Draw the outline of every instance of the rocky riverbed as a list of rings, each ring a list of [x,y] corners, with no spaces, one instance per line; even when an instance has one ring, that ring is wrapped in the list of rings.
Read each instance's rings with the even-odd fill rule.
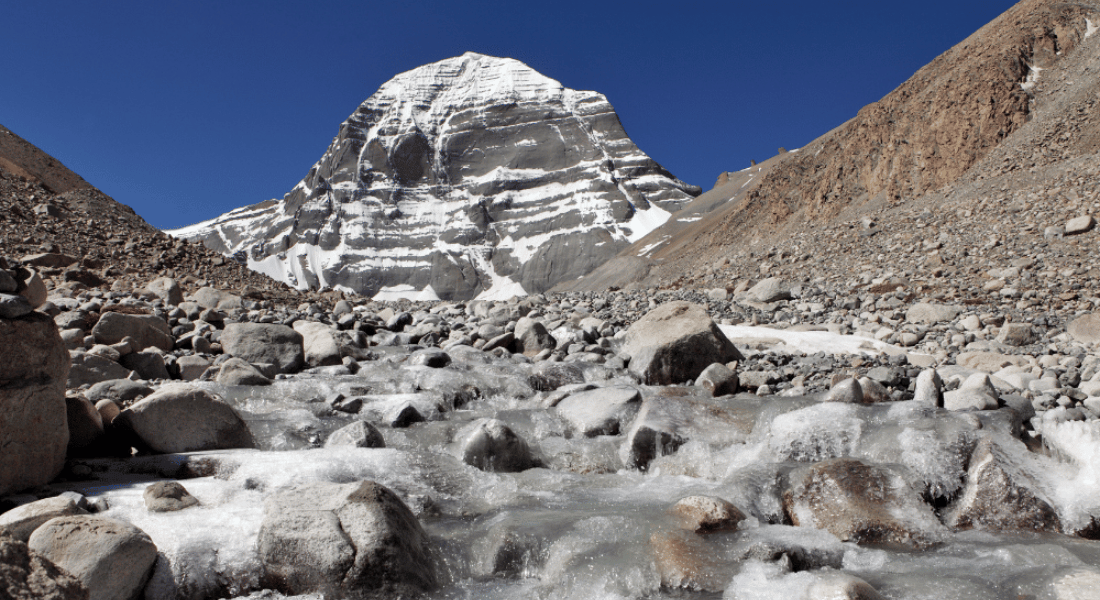
[[[16,597],[189,599],[226,597],[433,598],[1087,598],[1100,588],[1100,367],[1100,317],[1080,308],[1043,310],[1009,301],[950,303],[889,284],[847,289],[770,278],[736,290],[621,291],[536,296],[500,302],[382,304],[350,300],[294,306],[205,287],[193,278],[148,280],[136,289],[93,287],[43,274],[40,255],[0,263],[0,446],[0,550],[5,558],[0,577]]]

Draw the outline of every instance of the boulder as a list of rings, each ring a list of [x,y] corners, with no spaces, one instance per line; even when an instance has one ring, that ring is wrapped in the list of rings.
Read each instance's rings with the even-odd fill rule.
[[[806,599],[811,600],[887,600],[877,590],[861,578],[843,572],[824,572],[816,574],[816,580],[808,587]]]
[[[0,534],[0,592],[6,600],[87,600],[89,596],[87,588],[76,578],[58,567],[40,554],[29,549],[25,542]]]
[[[0,361],[0,479],[0,496],[50,482],[63,468],[69,437],[66,415],[65,391],[70,365],[70,357],[51,318],[41,313],[33,313],[17,320],[0,319],[0,345],[6,358]]]
[[[737,529],[739,523],[747,518],[743,512],[731,503],[721,498],[706,496],[689,496],[677,501],[668,511],[675,516],[681,528],[701,534],[722,531],[733,531]]]
[[[943,407],[944,403],[943,390],[943,382],[939,375],[935,369],[925,369],[917,377],[914,400],[926,404],[930,406]]]
[[[986,373],[975,373],[967,378],[957,390],[945,392],[943,407],[951,411],[986,410],[996,410],[999,406],[999,394]]]
[[[113,379],[100,382],[93,385],[84,392],[84,396],[94,403],[105,399],[122,402],[138,399],[153,393],[154,389],[145,382],[126,379]]]
[[[963,493],[947,510],[943,519],[945,524],[956,529],[976,528],[998,532],[1015,531],[1056,532],[1060,531],[1060,521],[1051,501],[1026,471],[1013,463],[1008,454],[988,437],[984,437],[976,446],[971,456],[969,469]],[[1027,453],[1027,449],[1021,448],[1021,452]]]
[[[442,368],[451,364],[452,358],[444,351],[432,348],[420,350],[413,353],[409,358],[407,362],[410,366],[426,366],[430,368]]]
[[[159,453],[173,453],[234,448],[254,448],[255,443],[246,424],[233,408],[211,393],[187,384],[169,384],[125,410],[115,419],[115,425],[130,431],[148,448]]]
[[[6,534],[18,540],[25,542],[29,539],[34,530],[51,519],[64,516],[87,514],[87,511],[80,507],[73,498],[65,496],[54,496],[19,506],[0,515],[0,534]]]
[[[179,369],[180,380],[191,381],[199,379],[206,370],[212,365],[212,361],[204,357],[196,355],[187,355],[177,359],[176,364]]]
[[[746,292],[750,300],[763,303],[769,303],[792,298],[791,287],[789,283],[783,280],[772,277],[761,281]]]
[[[234,386],[263,386],[270,385],[274,382],[265,376],[251,364],[239,358],[234,357],[221,362],[216,380],[219,384]]]
[[[307,321],[296,321],[293,325],[294,330],[301,334],[303,341],[304,360],[311,367],[328,366],[341,364],[342,357],[340,345],[336,338],[337,331],[323,323]]]
[[[942,539],[946,531],[929,507],[904,477],[885,467],[868,465],[852,458],[835,458],[795,469],[788,477],[788,486],[783,495],[784,509],[793,524],[827,530],[844,541],[875,544],[887,543],[924,548]]]
[[[241,297],[229,293],[212,287],[203,287],[192,294],[186,297],[186,300],[194,302],[204,309],[230,310],[242,308],[242,301]]]
[[[160,277],[150,282],[145,289],[162,300],[167,304],[172,305],[178,305],[184,301],[183,293],[177,282],[173,278],[167,277]]]
[[[47,300],[48,294],[46,286],[44,281],[39,273],[32,269],[27,269],[29,273],[28,277],[21,282],[16,293],[26,298],[32,308],[37,308],[43,305]]]
[[[1009,346],[1019,347],[1028,345],[1036,342],[1037,338],[1031,325],[1024,323],[1006,323],[1001,328],[1000,332],[997,337],[997,341]]]
[[[135,351],[151,347],[155,347],[167,352],[171,351],[174,346],[174,339],[171,334],[171,328],[163,318],[153,315],[135,315],[116,312],[108,312],[103,314],[93,328],[91,333],[99,344],[111,345],[120,342],[127,337],[133,337],[136,343]]]
[[[489,529],[486,535],[476,540],[471,546],[471,573],[476,577],[488,578],[497,577],[518,577],[526,570],[530,569],[538,558],[540,543],[538,536],[522,531],[511,523],[498,523]]]
[[[607,387],[571,394],[556,405],[557,413],[580,435],[587,437],[593,437],[601,435],[617,435],[637,412],[641,401],[641,396],[637,389],[627,387]]]
[[[169,374],[165,365],[164,358],[160,353],[149,351],[151,352],[133,352],[121,357],[119,362],[122,366],[135,372],[141,378],[145,380],[165,380],[170,378]]]
[[[272,363],[280,373],[291,373],[300,370],[305,363],[303,347],[303,336],[286,325],[250,323],[230,323],[224,328],[220,340],[225,353],[242,359],[250,363]]]
[[[66,382],[66,387],[71,389],[90,384],[96,384],[112,380],[124,379],[130,376],[131,371],[114,361],[103,356],[78,350],[71,352],[71,365]]]
[[[660,306],[647,314],[629,328],[624,338],[622,352],[630,357],[629,370],[648,385],[668,385],[696,378],[705,368],[714,363],[725,363],[744,359],[701,306],[682,301],[675,301]]]
[[[29,314],[35,309],[25,297],[18,295],[0,293],[0,318],[7,319],[16,319]]]
[[[534,368],[528,378],[529,386],[538,391],[553,391],[563,386],[584,383],[584,373],[578,366],[565,363],[559,363],[543,362]]]
[[[656,532],[650,536],[650,551],[663,588],[684,589],[702,592],[720,593],[727,587],[736,571],[730,561],[725,559],[724,553],[709,541],[693,533],[686,531],[673,530]]]
[[[467,464],[484,471],[499,472],[519,472],[537,466],[536,462],[527,443],[503,422],[496,419],[482,419],[476,422],[461,435],[460,448],[460,458]]]
[[[1078,342],[1094,344],[1100,343],[1100,314],[1094,313],[1089,313],[1077,318],[1070,322],[1067,327],[1067,331],[1072,338]]]
[[[556,341],[541,322],[528,317],[522,317],[516,323],[514,333],[513,348],[515,352],[531,357],[546,349],[553,350],[556,346]]]
[[[101,439],[104,434],[104,425],[101,415],[94,405],[86,398],[82,396],[69,396],[65,397],[66,405],[66,411],[69,434],[68,453],[73,454],[78,454],[85,449],[92,446]]]
[[[356,421],[333,432],[325,442],[325,447],[385,448],[385,442],[382,434],[376,427],[365,421]]]
[[[703,371],[696,380],[696,384],[710,392],[713,397],[736,393],[738,391],[739,381],[737,374],[721,363],[713,363],[705,369]]]
[[[680,433],[678,426],[690,420],[691,416],[684,418],[684,414],[679,411],[667,410],[669,402],[659,396],[643,402],[626,435],[626,440],[619,450],[619,456],[625,466],[645,471],[654,459],[672,454],[687,441]]]
[[[915,304],[906,311],[906,321],[913,323],[931,325],[950,321],[956,318],[962,311],[962,307],[936,304],[920,302]]]
[[[143,493],[143,499],[147,509],[151,512],[173,512],[185,509],[199,504],[199,500],[189,493],[183,485],[175,481],[160,481],[146,487]]]
[[[1085,215],[1068,220],[1064,227],[1065,233],[1067,235],[1075,235],[1088,232],[1095,226],[1096,222],[1094,218],[1090,215]]]
[[[343,484],[320,482],[306,484],[268,496],[258,539],[258,555],[265,569],[264,585],[289,595],[315,593],[331,598],[380,599],[415,596],[438,587],[437,576],[431,553],[431,542],[417,519],[401,499],[387,488],[370,480]]]
[[[835,384],[823,398],[823,402],[855,403],[854,404],[863,403],[865,399],[862,387],[859,381],[853,378],[849,377]]]
[[[129,523],[92,515],[77,515],[52,519],[36,529],[29,539],[28,546],[79,580],[90,591],[89,600],[132,600],[139,596],[150,576],[157,557],[157,548],[147,534]]]

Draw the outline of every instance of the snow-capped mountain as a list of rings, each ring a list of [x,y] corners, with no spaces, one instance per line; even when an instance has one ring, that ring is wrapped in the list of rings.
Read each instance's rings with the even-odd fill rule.
[[[325,154],[284,198],[237,209],[214,219],[168,233],[178,237],[203,240],[208,246],[247,262],[249,267],[299,288],[333,288],[379,298],[467,299],[539,293],[564,280],[579,278],[655,228],[701,191],[676,179],[631,142],[608,100],[598,92],[570,90],[516,60],[469,53],[399,74],[366,100],[344,123]]]

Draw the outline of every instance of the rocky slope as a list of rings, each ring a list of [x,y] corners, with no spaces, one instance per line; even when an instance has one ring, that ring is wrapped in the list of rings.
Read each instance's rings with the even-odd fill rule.
[[[666,224],[622,253],[618,261],[636,264],[629,278],[610,268],[571,289],[596,289],[608,285],[730,287],[760,277],[760,268],[810,281],[819,278],[855,286],[893,278],[923,282],[926,290],[944,276],[965,293],[989,282],[986,272],[1023,255],[1035,255],[1051,271],[1065,271],[1088,261],[1092,247],[1043,237],[1045,230],[1096,210],[1097,95],[1098,81],[1100,2],[1065,3],[1025,0],[924,68],[884,99],[863,109],[855,118],[800,149],[720,178],[718,184]],[[1084,283],[1072,278],[1055,284],[1066,289]],[[1021,289],[1039,292],[1048,288],[1033,282]]]
[[[381,298],[412,297],[455,299],[540,292],[586,273],[653,229],[700,191],[677,180],[637,148],[627,136],[610,104],[600,93],[571,90],[514,60],[469,53],[406,72],[386,83],[344,122],[332,144],[303,180],[283,198],[245,207],[207,222],[171,232],[175,237],[202,241],[210,247],[246,260],[250,267],[301,289],[333,288]]]
[[[266,276],[252,271],[203,246],[172,238],[148,224],[129,207],[116,202],[47,154],[9,130],[0,126],[0,248],[13,259],[27,258],[25,266],[37,269],[51,289],[67,289],[71,293],[107,282],[117,290],[129,291],[165,274],[178,277],[186,291],[210,284],[258,297],[286,298],[299,296],[286,286]]]

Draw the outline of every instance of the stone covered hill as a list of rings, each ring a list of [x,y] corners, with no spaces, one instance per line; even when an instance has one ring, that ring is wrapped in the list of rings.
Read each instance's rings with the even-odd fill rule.
[[[148,224],[130,208],[117,202],[97,189],[52,157],[6,128],[0,127],[0,249],[10,258],[45,256],[27,260],[27,264],[41,272],[51,289],[107,286],[123,292],[142,287],[150,280],[166,275],[178,278],[186,292],[209,285],[260,298],[293,300],[300,296],[293,290],[197,244],[174,239]]]
[[[712,189],[618,257],[613,265],[632,264],[633,269],[605,269],[569,289],[598,289],[602,286],[739,288],[770,274],[853,289],[881,285],[892,291],[902,285],[908,294],[996,303],[1004,300],[1067,303],[1094,296],[1091,274],[1097,258],[1094,232],[1067,238],[1058,230],[1080,216],[1086,232],[1100,206],[1100,168],[1095,155],[1100,146],[1100,120],[1095,118],[1100,79],[1096,78],[1100,61],[1100,2],[1060,3],[1041,0],[1025,0],[924,68],[888,96],[798,151],[787,152],[743,171],[723,175]]]

